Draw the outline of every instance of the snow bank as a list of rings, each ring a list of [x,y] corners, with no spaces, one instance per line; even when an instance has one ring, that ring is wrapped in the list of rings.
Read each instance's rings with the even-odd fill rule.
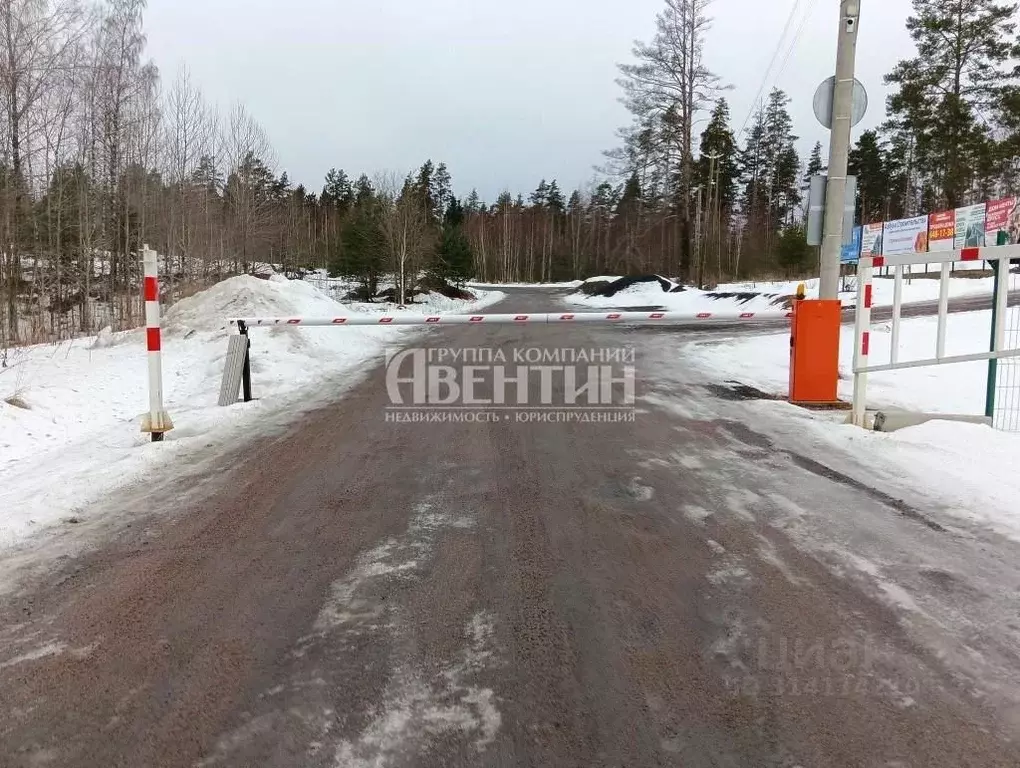
[[[944,421],[935,421],[891,433],[870,432],[781,403],[764,403],[762,407],[784,409],[788,412],[787,428],[797,430],[799,439],[809,437],[820,454],[850,454],[861,468],[860,479],[878,488],[910,489],[918,495],[911,500],[915,506],[938,510],[967,523],[983,526],[1015,541],[1020,541],[1020,478],[1016,473],[1017,457],[1020,452],[1020,435],[998,431],[982,425]]]
[[[796,423],[796,429],[809,430],[820,440],[852,454],[874,477],[904,483],[958,517],[986,524],[1020,542],[1020,475],[1016,470],[1020,453],[1020,435],[972,424],[938,421],[888,434],[869,432],[843,424],[844,416],[817,415],[780,403],[761,403],[761,408],[782,408]],[[868,383],[868,405],[870,409],[896,408],[938,413],[984,414],[987,362],[976,362],[871,374]],[[770,392],[786,393],[788,385],[789,335],[784,333],[690,342],[683,349],[683,360],[692,360],[719,381],[734,380]],[[947,355],[988,351],[992,313],[986,311],[950,315],[947,324]],[[934,357],[937,331],[936,316],[903,320],[901,330],[900,361]],[[846,401],[852,399],[853,330],[845,325],[841,334],[839,396]],[[873,327],[871,361],[876,364],[890,361],[891,325],[884,324]],[[1012,317],[1012,326],[1020,325],[1020,317]]]
[[[805,281],[749,282],[721,284],[715,290],[719,292],[757,292],[778,297],[795,295],[799,284],[805,284],[807,298],[818,298],[819,282],[818,278]],[[939,300],[940,280],[936,279],[904,277],[902,303],[911,303]],[[982,295],[991,297],[994,285],[994,278],[950,278],[949,291],[951,297]],[[894,298],[894,278],[875,276],[873,283],[873,298],[875,306],[892,306]],[[844,306],[851,307],[856,306],[856,289],[839,293]],[[854,287],[857,281],[852,277],[846,284]]]
[[[261,429],[279,428],[303,410],[335,398],[381,360],[383,347],[420,331],[410,328],[301,329],[290,327],[260,329],[252,334],[252,367],[258,401],[226,409],[216,406],[229,332],[227,321],[232,316],[341,316],[364,308],[339,304],[310,284],[274,276],[268,280],[246,276],[230,278],[169,308],[164,319],[163,361],[165,405],[176,426],[163,444],[150,444],[140,430],[140,414],[147,410],[147,367],[143,329],[119,333],[101,332],[98,337],[12,350],[7,368],[0,369],[0,531],[0,546],[13,543],[35,529],[81,512],[87,505],[178,456],[208,454],[207,446],[222,444]],[[427,312],[476,311],[503,298],[498,292],[480,293],[478,302],[443,300],[414,307]]]
[[[982,414],[984,410],[987,363],[976,362],[871,374],[868,383],[868,405],[874,408],[904,408],[934,412]],[[788,389],[789,366],[789,333],[736,337],[724,340],[694,342],[686,348],[708,367],[726,377],[736,379],[768,391],[784,392]],[[955,355],[987,351],[990,335],[991,311],[950,314],[947,323],[946,354]],[[900,362],[934,357],[936,350],[937,316],[904,319],[901,324]],[[852,399],[852,374],[854,335],[852,326],[844,325],[840,340],[840,398]],[[874,364],[889,362],[891,347],[891,323],[873,325],[870,360]]]
[[[679,293],[664,293],[659,285],[652,283],[635,285],[611,297],[587,296],[575,292],[564,299],[567,303],[595,308],[615,308],[622,309],[653,306],[667,311],[684,312],[713,312],[728,311],[757,312],[783,309],[789,297],[795,296],[799,284],[804,283],[807,298],[818,298],[819,279],[803,281],[725,283],[709,292],[691,288]],[[934,301],[939,298],[940,280],[915,278],[911,280],[904,280],[902,302],[907,303]],[[993,289],[993,278],[951,278],[950,283],[950,297],[981,295],[991,297]],[[894,279],[877,277],[874,281],[874,302],[876,306],[891,306],[894,298]],[[856,303],[856,290],[840,292],[840,299],[845,307],[853,307]],[[616,278],[593,278],[593,280],[612,280]]]

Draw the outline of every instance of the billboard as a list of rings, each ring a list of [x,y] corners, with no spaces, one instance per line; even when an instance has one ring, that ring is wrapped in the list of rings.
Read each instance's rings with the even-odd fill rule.
[[[861,247],[861,256],[877,256],[882,254],[883,242],[882,243],[883,223],[876,223],[874,224],[866,224],[862,226]]]
[[[862,244],[862,226],[854,226],[852,232],[852,238],[850,243],[842,245],[841,260],[844,263],[855,263],[859,261]]]
[[[984,245],[985,233],[985,219],[986,205],[981,204],[959,208],[955,210],[955,226],[954,249],[958,250],[966,248],[980,247]]]
[[[987,202],[985,225],[985,245],[989,246],[1017,244],[1020,233],[1020,211],[1018,211],[1018,199],[1013,197]]]
[[[929,222],[928,248],[930,252],[939,252],[950,251],[954,249],[956,215],[954,210],[930,214]]]
[[[923,216],[886,222],[884,226],[882,249],[882,255],[893,255],[911,253],[926,253],[928,249],[928,215]]]

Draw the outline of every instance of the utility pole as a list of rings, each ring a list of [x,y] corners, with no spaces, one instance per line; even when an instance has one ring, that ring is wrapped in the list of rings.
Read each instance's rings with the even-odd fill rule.
[[[717,285],[722,282],[722,259],[723,255],[722,232],[721,174],[722,168],[721,161],[722,153],[713,155],[715,176],[713,189],[715,200],[713,217],[714,239],[717,262]]]
[[[701,235],[702,213],[702,185],[696,186],[696,197],[695,210],[696,214],[695,225],[695,249],[694,254],[695,262],[693,266],[696,271],[697,276],[698,288],[701,288],[702,284],[701,280],[702,276],[701,271]]]
[[[840,13],[835,82],[832,104],[832,123],[824,222],[824,233],[820,261],[820,299],[837,299],[843,235],[843,214],[851,130],[856,51],[859,23],[860,0],[840,0]]]

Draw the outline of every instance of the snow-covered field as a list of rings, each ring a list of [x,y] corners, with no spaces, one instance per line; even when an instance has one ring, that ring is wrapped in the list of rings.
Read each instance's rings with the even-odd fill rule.
[[[845,424],[845,415],[816,414],[785,403],[762,401],[759,408],[778,412],[798,437],[809,436],[821,457],[834,450],[846,451],[855,457],[874,480],[901,487],[905,483],[916,488],[918,493],[959,516],[991,526],[1002,533],[1020,541],[1020,434],[998,431],[987,426],[941,420],[887,434],[866,431]],[[904,409],[928,412],[979,415],[984,414],[987,363],[977,362],[871,374],[868,383],[868,409]],[[788,386],[789,335],[785,333],[690,342],[682,353],[721,380],[736,381],[778,394],[785,394]],[[947,355],[987,351],[990,337],[991,312],[950,314],[947,326]],[[937,321],[935,316],[904,320],[901,329],[900,361],[935,357]],[[852,399],[853,329],[845,325],[841,338],[839,397]],[[891,343],[890,324],[875,325],[870,361],[875,365],[889,361]],[[1020,327],[1020,308],[1012,308],[1011,326]],[[1002,366],[1017,366],[1018,362],[1002,362]]]
[[[239,436],[282,426],[298,412],[334,399],[381,359],[384,347],[418,331],[410,328],[260,329],[252,333],[255,402],[222,409],[216,406],[229,332],[226,319],[238,316],[340,316],[358,311],[393,312],[393,305],[339,304],[310,284],[275,276],[268,281],[244,275],[226,280],[169,308],[164,317],[163,357],[165,406],[177,426],[162,444],[152,445],[140,431],[140,414],[147,409],[147,372],[144,329],[65,342],[10,350],[7,367],[0,370],[0,546],[8,545],[43,526],[73,517],[114,488],[134,482],[172,457],[193,455],[198,447],[228,443]],[[477,302],[454,301],[434,294],[407,311],[436,313],[475,311],[503,299],[502,293],[477,291]]]
[[[796,294],[800,282],[805,284],[807,298],[818,298],[819,280],[804,281],[727,283],[719,285],[714,291],[707,292],[692,288],[676,293],[665,293],[657,283],[636,284],[611,297],[572,294],[567,297],[568,303],[595,308],[661,307],[673,312],[714,312],[727,311],[758,312],[781,309],[785,298]],[[940,291],[940,280],[915,278],[904,280],[902,302],[909,303],[938,300]],[[958,297],[979,295],[992,296],[994,278],[957,278],[950,278],[950,297]],[[874,281],[873,295],[876,306],[892,306],[894,297],[894,279],[878,277]],[[856,303],[856,290],[849,290],[839,294],[844,306],[853,307]],[[757,295],[738,299],[712,297],[711,293],[719,294],[736,293]],[[612,280],[617,278],[604,277],[593,280]]]

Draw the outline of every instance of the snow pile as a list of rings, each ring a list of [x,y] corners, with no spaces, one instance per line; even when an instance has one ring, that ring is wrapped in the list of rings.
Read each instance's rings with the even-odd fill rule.
[[[572,293],[563,299],[571,304],[594,308],[628,309],[633,308],[653,308],[671,312],[698,313],[784,311],[785,307],[784,297],[778,295],[758,293],[714,292],[703,291],[691,288],[678,292],[665,292],[659,282],[636,283],[612,296],[593,295],[589,296],[579,293]]]
[[[227,320],[241,316],[254,317],[309,315],[321,316],[348,316],[348,310],[311,285],[276,275],[267,280],[245,275],[225,280],[191,297],[180,300],[166,311],[163,326],[167,335],[184,335],[192,331],[218,333],[227,330]]]
[[[364,372],[381,362],[384,347],[419,331],[412,328],[359,328],[327,329],[279,327],[252,330],[252,373],[257,401],[227,409],[216,406],[232,316],[343,316],[351,312],[311,285],[277,276],[267,280],[244,276],[230,278],[169,308],[164,319],[163,365],[165,406],[176,426],[164,443],[152,445],[140,431],[140,416],[148,407],[147,360],[144,329],[119,333],[101,332],[98,337],[11,350],[7,368],[0,368],[0,485],[0,545],[9,544],[40,526],[62,519],[153,468],[165,466],[170,456],[206,453],[205,446],[225,443],[252,430],[278,428],[304,410],[336,398]],[[433,313],[474,311],[502,299],[502,293],[480,293],[478,302],[443,301],[419,311]]]

